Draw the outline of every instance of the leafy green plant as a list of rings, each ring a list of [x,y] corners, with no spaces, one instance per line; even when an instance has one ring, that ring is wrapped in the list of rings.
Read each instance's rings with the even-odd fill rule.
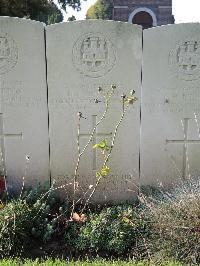
[[[6,204],[4,204],[0,210],[0,256],[2,257],[7,256],[13,254],[17,255],[24,251],[27,247],[29,248],[31,243],[35,240],[41,242],[45,242],[50,240],[56,229],[57,219],[53,216],[52,212],[57,202],[53,193],[54,192],[50,193],[48,189],[39,186],[29,191],[25,191],[20,198],[16,199],[12,199]]]
[[[110,145],[109,147],[108,143],[106,139],[104,139],[99,143],[94,145],[93,147],[94,149],[99,148],[101,150],[102,154],[106,154],[104,153],[110,150]]]
[[[150,231],[150,224],[147,218],[145,218],[143,212],[138,210],[133,206],[124,205],[118,206],[105,208],[99,213],[93,213],[88,216],[88,220],[82,225],[78,224],[74,224],[70,229],[66,231],[65,237],[67,242],[74,245],[78,249],[81,251],[97,252],[108,254],[116,254],[118,255],[135,253],[134,254],[135,257],[137,252],[137,254],[147,253],[146,246],[144,239],[149,235]],[[76,236],[74,239],[74,234]]]

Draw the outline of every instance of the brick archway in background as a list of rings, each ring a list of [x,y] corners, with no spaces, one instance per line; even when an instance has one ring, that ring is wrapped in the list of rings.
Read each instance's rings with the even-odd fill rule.
[[[151,27],[157,26],[157,19],[155,14],[151,9],[143,7],[144,8],[138,8],[133,11],[129,16],[128,22],[131,23],[141,25],[143,26],[143,29]]]

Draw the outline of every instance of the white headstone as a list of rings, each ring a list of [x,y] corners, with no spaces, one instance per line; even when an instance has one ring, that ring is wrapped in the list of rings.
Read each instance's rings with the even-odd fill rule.
[[[80,136],[81,151],[88,141],[95,125],[99,120],[104,110],[104,102],[95,103],[95,99],[103,100],[98,94],[98,87],[102,87],[104,92],[109,90],[112,84],[116,84],[117,88],[107,117],[95,132],[93,140],[82,157],[78,174],[78,181],[85,192],[90,185],[94,185],[97,179],[95,175],[102,165],[102,156],[92,146],[103,139],[107,139],[110,144],[116,124],[120,118],[122,110],[121,95],[134,89],[139,100],[128,111],[117,136],[116,145],[108,165],[111,169],[110,175],[101,181],[100,185],[92,201],[96,202],[129,200],[133,198],[135,186],[138,182],[139,170],[139,125],[141,73],[141,54],[142,32],[141,27],[125,23],[106,21],[81,21],[49,26],[47,28],[48,85],[49,89],[50,135],[51,176],[63,184],[71,182],[73,177],[78,155],[76,139],[77,139],[77,113],[81,112],[86,119],[81,119]]]
[[[37,184],[39,182],[44,182],[49,180],[48,130],[47,97],[46,75],[45,56],[44,27],[42,23],[21,19],[5,17],[1,17],[0,20],[0,158],[0,174],[6,174],[9,186],[21,186],[23,177],[25,177],[25,185]]]
[[[192,177],[200,177],[200,76],[200,24],[181,24],[177,25],[165,26],[147,30],[144,31],[144,48],[143,71],[142,101],[141,156],[141,184],[150,184],[163,183],[168,185],[173,182],[175,182]]]

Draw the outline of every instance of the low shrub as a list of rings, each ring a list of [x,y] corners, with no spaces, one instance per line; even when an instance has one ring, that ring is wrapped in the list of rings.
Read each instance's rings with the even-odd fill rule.
[[[72,222],[65,233],[65,239],[68,244],[76,248],[80,254],[97,254],[104,257],[111,255],[115,257],[131,257],[137,259],[148,259],[152,260],[173,259],[190,264],[200,264],[200,181],[194,181],[190,180],[182,185],[175,188],[170,192],[164,192],[153,188],[154,196],[152,196],[148,188],[148,195],[142,194],[138,196],[139,202],[136,207],[133,205],[124,205],[105,208],[101,211],[97,213],[90,213],[85,224]]]
[[[29,250],[31,245],[35,240],[40,242],[44,242],[49,241],[55,230],[57,221],[52,215],[52,211],[56,202],[56,200],[52,192],[46,193],[48,189],[38,186],[37,188],[33,189],[28,192],[26,191],[20,198],[16,199],[11,199],[8,203],[1,206],[0,215],[0,257],[9,256],[14,254],[15,256],[27,250]]]
[[[86,212],[83,216],[74,213],[72,217],[70,215],[70,209],[67,203],[61,206],[61,202],[57,199],[52,191],[48,191],[40,187],[24,193],[20,198],[11,200],[6,204],[0,204],[0,257],[13,256],[17,256],[30,249],[31,245],[39,247],[41,245],[46,254],[51,254],[56,248],[61,249],[63,253],[57,255],[64,255],[64,257],[89,257],[98,256],[106,258],[132,258],[138,261],[144,259],[158,261],[173,259],[185,264],[200,264],[200,181],[191,181],[174,189],[171,193],[154,190],[154,197],[152,197],[148,189],[148,196],[143,193],[138,196],[138,203],[130,205],[121,205],[110,207],[105,207],[100,210]],[[55,244],[55,236],[61,246]],[[81,207],[74,211],[80,212],[82,206],[78,206]]]
[[[88,219],[85,224],[72,224],[65,234],[65,238],[67,242],[75,246],[78,250],[86,252],[97,253],[103,253],[108,255],[110,254],[119,256],[127,254],[134,253],[134,257],[138,257],[138,253],[141,258],[144,253],[147,254],[147,249],[145,240],[150,233],[150,224],[148,218],[144,214],[142,210],[139,211],[137,208],[131,205],[124,205],[120,206],[117,206],[105,208],[99,213],[92,213],[88,215]]]
[[[0,263],[1,266],[17,266],[21,265],[28,266],[67,266],[65,265],[74,266],[103,266],[101,265],[108,266],[124,266],[153,266],[157,265],[162,266],[182,266],[182,264],[177,262],[169,261],[162,261],[161,263],[157,264],[153,262],[151,263],[147,261],[135,262],[137,261],[119,261],[121,260],[116,261],[108,260],[109,261],[97,259],[90,261],[91,260],[79,261],[68,261],[56,259],[50,259],[42,260],[41,261],[37,259],[35,261],[29,260],[22,261],[20,260],[1,260]]]
[[[185,263],[194,264],[192,263],[200,264],[200,180],[191,180],[177,187],[170,193],[163,193],[162,200],[152,201],[150,204],[147,199],[147,204],[152,216],[153,228],[152,233],[153,239],[151,239],[152,247],[152,253],[156,254],[158,251],[158,256],[163,258],[164,257],[173,258],[181,261]]]

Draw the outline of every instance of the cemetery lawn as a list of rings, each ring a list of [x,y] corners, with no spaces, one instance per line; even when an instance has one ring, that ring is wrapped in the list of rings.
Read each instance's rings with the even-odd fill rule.
[[[119,266],[123,266],[121,265],[128,266],[152,266],[156,265],[165,266],[182,266],[183,264],[177,262],[169,261],[156,263],[144,261],[138,262],[130,261],[124,262],[126,261],[107,261],[101,260],[89,261],[85,261],[69,262],[65,260],[52,259],[48,259],[43,261],[35,260],[36,261],[27,260],[23,262],[19,260],[4,260],[0,261],[0,265],[3,266],[18,266],[22,265],[29,266],[63,266],[67,265],[76,266],[100,266],[98,265],[110,266],[114,265]]]

